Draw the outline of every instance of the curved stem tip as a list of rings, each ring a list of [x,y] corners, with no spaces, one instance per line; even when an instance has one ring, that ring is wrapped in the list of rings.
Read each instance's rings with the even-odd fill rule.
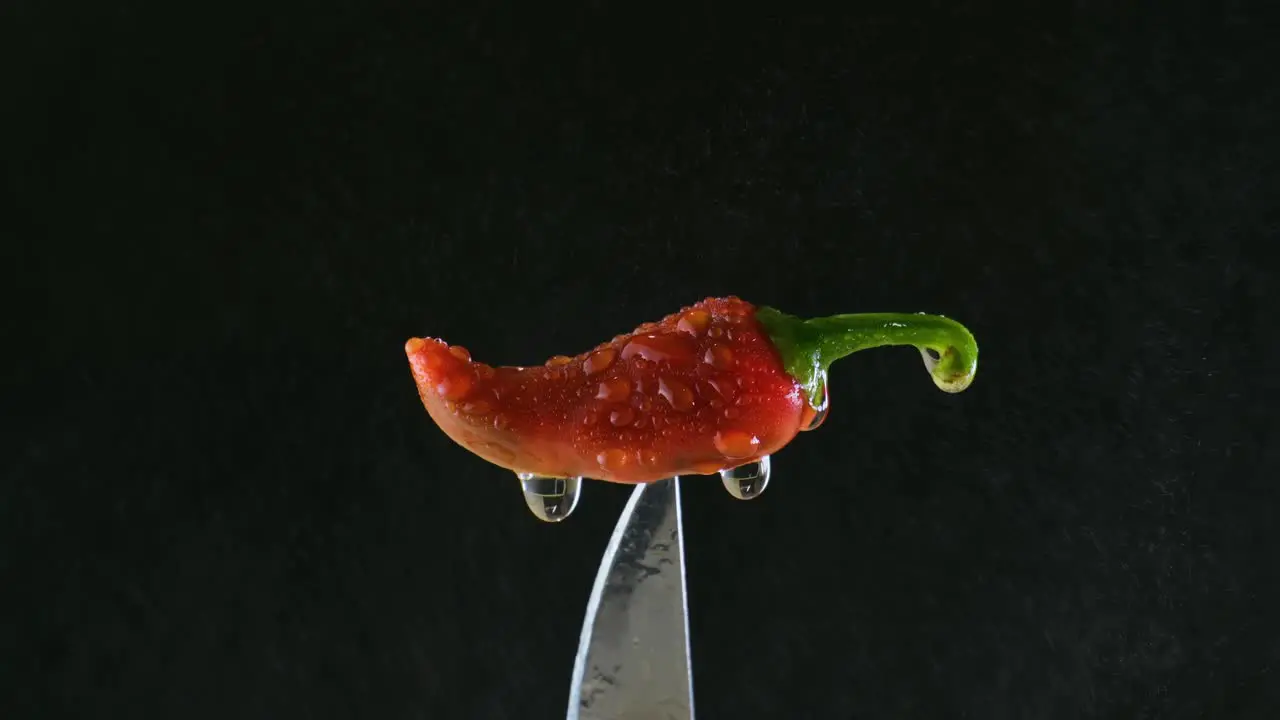
[[[861,350],[885,346],[910,345],[918,349],[936,386],[945,392],[957,393],[966,389],[972,382],[977,370],[978,350],[975,338],[962,324],[943,316],[918,313],[876,313],[846,314],[803,320],[769,307],[760,307],[755,314],[781,355],[785,369],[806,389],[810,404],[817,409],[823,401],[825,380],[828,368],[834,361]]]

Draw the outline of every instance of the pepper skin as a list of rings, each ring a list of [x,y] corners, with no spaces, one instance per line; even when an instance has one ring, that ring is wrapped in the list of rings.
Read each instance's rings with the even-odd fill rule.
[[[472,361],[466,349],[432,338],[412,338],[404,346],[420,397],[430,416],[451,439],[489,462],[516,472],[548,477],[584,477],[625,484],[648,483],[678,475],[711,474],[759,460],[780,450],[801,431],[815,428],[826,414],[826,369],[834,360],[862,349],[886,345],[913,345],[919,348],[936,385],[947,392],[967,389],[976,371],[977,345],[964,326],[939,316],[916,314],[843,315],[806,321],[732,297],[710,298],[572,357],[555,356],[539,367],[493,367]]]

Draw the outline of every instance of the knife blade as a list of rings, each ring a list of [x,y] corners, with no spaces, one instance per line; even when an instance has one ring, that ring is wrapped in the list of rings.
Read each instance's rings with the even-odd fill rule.
[[[567,720],[693,720],[694,713],[679,477],[636,486],[621,514],[604,553],[588,603],[575,660]]]

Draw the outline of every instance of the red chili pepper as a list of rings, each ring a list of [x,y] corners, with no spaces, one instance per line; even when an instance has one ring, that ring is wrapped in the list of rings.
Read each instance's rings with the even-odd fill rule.
[[[919,348],[935,384],[949,393],[966,389],[976,373],[977,347],[972,335],[960,324],[940,316],[917,314],[874,314],[842,315],[806,321],[730,297],[710,298],[573,357],[555,356],[539,367],[493,367],[473,361],[466,349],[431,338],[410,338],[405,347],[419,394],[429,414],[451,439],[490,462],[516,472],[548,477],[585,477],[620,483],[645,483],[680,475],[711,474],[755,461],[784,447],[801,431],[815,429],[826,416],[826,372],[832,361],[859,350],[886,345],[911,345]]]

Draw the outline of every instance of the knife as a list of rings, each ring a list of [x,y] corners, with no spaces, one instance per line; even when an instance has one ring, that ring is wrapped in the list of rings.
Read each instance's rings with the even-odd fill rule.
[[[605,550],[587,606],[573,672],[567,720],[693,720],[694,716],[679,477],[636,486],[623,510]]]

